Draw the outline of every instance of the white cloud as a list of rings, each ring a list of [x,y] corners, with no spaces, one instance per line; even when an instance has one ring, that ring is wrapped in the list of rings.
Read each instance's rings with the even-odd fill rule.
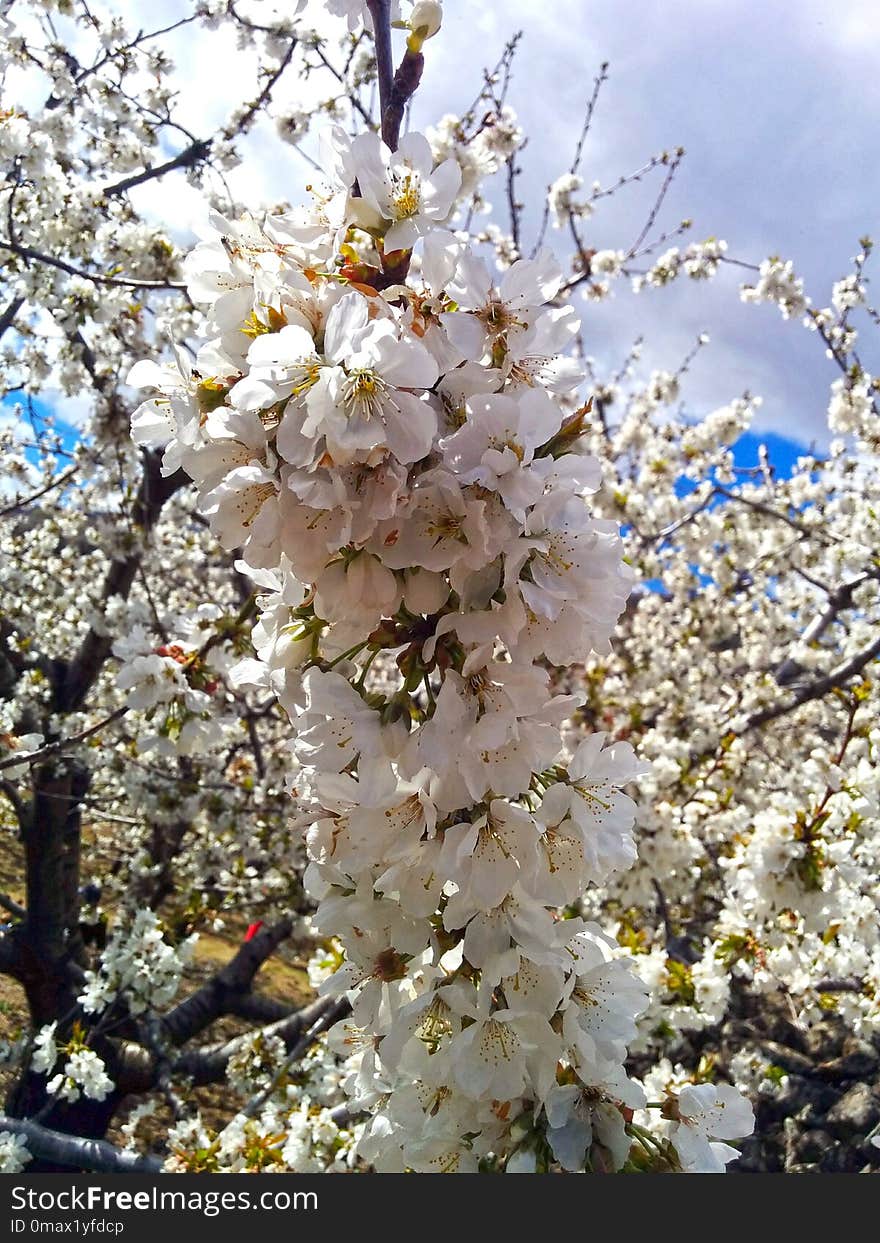
[[[56,390],[44,389],[41,393],[41,399],[51,407],[57,420],[75,428],[81,428],[85,426],[94,409],[94,400],[87,394],[68,395]]]

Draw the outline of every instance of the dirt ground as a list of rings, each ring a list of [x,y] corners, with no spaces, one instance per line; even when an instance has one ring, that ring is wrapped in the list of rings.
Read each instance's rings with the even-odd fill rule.
[[[310,1001],[315,996],[308,982],[307,959],[312,947],[288,941],[260,968],[253,986],[255,992],[296,1009]],[[220,933],[200,930],[194,958],[184,977],[177,1001],[181,1001],[199,988],[234,956],[246,932],[247,920],[232,917]],[[28,1014],[24,991],[17,982],[0,973],[0,1038],[13,1039],[27,1026]],[[220,1130],[235,1112],[236,1102],[225,1085],[217,1084],[194,1089],[190,1097],[197,1103],[207,1126]],[[0,892],[21,903],[25,900],[21,850],[7,832],[0,832]],[[189,1048],[228,1039],[254,1028],[252,1022],[234,1017],[224,1017],[211,1025]],[[170,1116],[163,1102],[157,1113],[142,1123],[138,1132],[153,1148],[170,1121]],[[119,1123],[124,1122],[130,1106],[145,1098],[132,1097],[122,1103],[117,1115]],[[0,1100],[4,1095],[11,1077],[10,1072],[0,1070]],[[115,1127],[107,1135],[111,1141],[120,1138]],[[7,917],[0,910],[0,920]]]

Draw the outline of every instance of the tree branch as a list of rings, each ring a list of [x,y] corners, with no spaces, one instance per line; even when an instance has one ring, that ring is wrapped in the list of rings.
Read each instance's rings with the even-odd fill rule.
[[[23,960],[21,945],[21,937],[14,934],[0,934],[0,974],[9,976],[19,981],[21,973]]]
[[[388,145],[394,149],[386,137],[385,126],[385,116],[390,100],[394,76],[390,21],[391,0],[365,0],[372,19],[377,68],[382,136]]]
[[[34,957],[34,977],[27,993],[36,1021],[48,1022],[57,1015],[58,993],[63,994],[67,1010],[67,966],[82,948],[75,934],[79,911],[79,868],[80,800],[87,792],[90,779],[89,769],[76,761],[60,763],[51,761],[35,768],[33,774],[33,809],[24,837],[26,869],[27,918],[23,930],[26,952]],[[40,1013],[54,1008],[49,1017],[40,1017]]]
[[[162,1161],[159,1157],[146,1156],[118,1149],[107,1141],[72,1136],[51,1129],[33,1121],[21,1120],[0,1113],[0,1130],[23,1136],[32,1155],[41,1160],[78,1170],[109,1174],[157,1174],[162,1172]]]
[[[25,829],[29,815],[27,805],[19,794],[13,782],[7,779],[0,779],[0,791],[8,800],[12,806],[22,832]]]
[[[271,927],[261,929],[252,939],[241,946],[233,958],[200,989],[177,1006],[164,1019],[162,1025],[166,1034],[175,1045],[180,1046],[202,1031],[221,1015],[229,1013],[232,1004],[249,991],[257,971],[283,940],[289,936],[293,926],[291,918],[285,917]]]
[[[880,637],[870,647],[855,656],[837,669],[824,676],[802,686],[789,701],[772,705],[753,714],[749,717],[743,729],[736,732],[745,733],[786,715],[805,703],[822,697],[828,692],[841,686],[858,674],[873,660],[880,656]]]
[[[785,523],[803,536],[816,538],[828,542],[831,538],[817,528],[812,528],[775,509],[766,503],[735,493],[720,485],[715,485],[714,490],[715,494],[744,505],[760,513]]]
[[[346,97],[368,127],[372,129],[374,125],[373,118],[350,88],[343,73],[338,70],[327,57],[318,43],[311,49],[321,62],[341,84],[346,90]]]
[[[230,997],[226,1006],[226,1014],[255,1022],[262,1025],[280,1021],[288,1018],[295,1012],[295,1008],[286,1003],[258,993],[247,992],[235,997]]]
[[[103,194],[108,198],[117,196],[139,185],[163,176],[167,173],[178,169],[191,167],[206,160],[209,156],[212,145],[212,140],[195,139],[189,146],[165,163],[151,167],[104,187]]]
[[[828,604],[823,613],[816,616],[805,629],[799,639],[799,643],[805,646],[817,641],[833,623],[841,612],[852,607],[854,590],[870,576],[864,575],[853,581],[842,585],[836,590],[828,592]],[[796,660],[791,657],[786,657],[775,671],[774,676],[779,685],[784,686],[796,679],[803,670],[803,666]]]
[[[155,281],[107,276],[86,271],[54,257],[6,238],[0,238],[0,247],[28,260],[32,260],[57,269],[78,278],[87,280],[93,283],[119,287],[158,290],[185,290],[186,286],[181,283],[165,281]]]
[[[678,168],[685,153],[683,148],[678,148],[670,160],[668,170],[655,201],[650,211],[647,219],[635,242],[627,253],[626,259],[634,257],[647,237],[657,218],[664,201],[673,181]]]
[[[17,297],[12,299],[0,315],[0,339],[4,335],[7,330],[13,325],[15,318],[25,301],[23,297]]]
[[[113,636],[90,629],[79,650],[56,685],[56,707],[62,711],[75,711],[82,707],[90,689],[112,647]],[[181,469],[170,476],[162,476],[158,456],[151,452],[144,452],[144,471],[131,514],[132,527],[139,528],[144,538],[148,536],[156,522],[164,504],[181,487],[190,481]],[[142,544],[127,556],[118,558],[111,563],[104,582],[102,597],[106,602],[116,596],[126,599],[130,591],[143,555]]]
[[[64,485],[79,469],[79,465],[75,464],[56,475],[43,487],[27,496],[22,497],[12,504],[0,509],[0,518],[8,516],[17,512],[54,489]]]
[[[395,74],[394,74],[390,26],[390,0],[367,0],[367,5],[373,20],[378,75],[382,139],[392,152],[397,149],[401,126],[406,106],[418,87],[423,69],[424,59],[421,52],[415,52],[408,46]]]
[[[308,1050],[318,1037],[350,1012],[350,1004],[344,996],[333,1001],[331,1006],[319,1015],[290,1050],[285,1061],[276,1073],[268,1086],[250,1099],[241,1113],[248,1117],[254,1117],[279,1085],[287,1072]]]
[[[234,1038],[226,1042],[210,1045],[184,1053],[173,1064],[174,1075],[190,1076],[195,1087],[220,1081],[225,1077],[230,1058],[236,1054],[251,1037],[247,1035]],[[305,1032],[309,1033],[322,1018],[332,1012],[335,1021],[347,1011],[349,1003],[345,1002],[341,1010],[340,1003],[332,998],[322,997],[296,1012],[288,1018],[262,1029],[262,1035],[280,1037],[290,1051],[297,1048]]]
[[[75,735],[52,742],[36,751],[22,754],[16,754],[0,762],[0,771],[26,763],[38,762],[51,757],[65,749],[96,734],[120,718],[128,709],[123,705],[117,709],[106,718]]]
[[[4,893],[0,893],[0,908],[2,908],[15,917],[20,919],[26,917],[27,912],[22,906],[8,895]]]
[[[265,86],[259,95],[235,124],[226,128],[223,132],[226,139],[231,139],[237,134],[244,132],[248,127],[256,114],[269,100],[274,87],[290,63],[298,42],[297,38],[293,37],[284,55],[275,70],[270,73]]]

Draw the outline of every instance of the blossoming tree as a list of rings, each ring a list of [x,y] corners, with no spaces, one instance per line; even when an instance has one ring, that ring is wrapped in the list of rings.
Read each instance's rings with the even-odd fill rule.
[[[231,30],[258,55],[260,88],[212,138],[195,136],[177,116],[163,38],[61,3],[3,31],[7,73],[27,64],[52,83],[40,113],[12,109],[0,125],[9,262],[3,327],[9,391],[54,386],[93,393],[89,434],[71,449],[30,404],[30,430],[9,435],[10,500],[1,514],[10,585],[2,616],[0,772],[9,828],[24,850],[22,898],[6,896],[0,967],[26,991],[30,1023],[6,1048],[11,1080],[0,1144],[5,1166],[198,1169],[550,1170],[723,1169],[753,1120],[732,1079],[755,1091],[755,1064],[721,1064],[722,1078],[660,1060],[683,1030],[716,1030],[740,990],[781,991],[802,1027],[833,1007],[862,1036],[872,1031],[877,960],[870,808],[874,797],[870,667],[877,574],[872,556],[873,382],[858,362],[850,313],[868,305],[863,255],[827,310],[813,311],[789,266],[767,262],[747,296],[809,319],[841,367],[830,417],[870,455],[857,470],[844,444],[780,481],[769,464],[740,481],[729,450],[755,406],[743,398],[696,425],[669,412],[691,363],[641,382],[636,361],[610,381],[586,352],[574,302],[602,303],[622,276],[645,286],[712,277],[728,260],[723,242],[668,248],[677,233],[649,235],[682,153],[660,155],[638,174],[664,177],[645,235],[629,252],[590,249],[588,215],[608,191],[585,188],[579,166],[605,70],[600,73],[574,160],[550,190],[541,236],[527,249],[516,194],[522,135],[507,99],[514,40],[468,112],[419,135],[402,124],[442,18],[439,4],[328,3],[349,24],[338,49],[292,16],[270,23],[242,4],[200,4],[176,25]],[[259,212],[227,200],[221,173],[286,72],[334,83],[332,100],[277,121],[294,142],[325,113],[308,206]],[[135,208],[136,188],[183,170],[212,203],[212,233],[186,258]],[[258,968],[293,934],[318,949],[310,969],[318,998],[300,1006],[254,989]],[[180,1001],[197,933],[247,912],[237,953]],[[192,1091],[223,1079],[239,1102],[218,1125],[199,1113]],[[486,178],[506,173],[509,221],[485,225]],[[132,1151],[137,1127],[150,1110],[162,1121],[157,1157]],[[64,52],[56,19],[95,34],[90,54]],[[557,259],[543,245],[554,223],[572,243]],[[245,1030],[212,1041],[211,1026],[233,1015]],[[187,140],[172,159],[158,157],[171,133]],[[790,721],[807,763],[792,766]]]

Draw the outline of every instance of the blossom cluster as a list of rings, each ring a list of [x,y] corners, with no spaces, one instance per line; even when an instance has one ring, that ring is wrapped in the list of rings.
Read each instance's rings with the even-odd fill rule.
[[[194,952],[196,937],[191,935],[175,947],[166,940],[159,920],[153,911],[141,909],[136,913],[129,928],[122,922],[116,926],[103,952],[97,969],[85,972],[85,985],[78,1000],[87,1014],[100,1012],[121,997],[130,1015],[139,1015],[149,1008],[160,1007],[176,996],[184,967]]]
[[[855,313],[875,322],[869,298],[871,241],[863,238],[851,272],[835,282],[827,306],[812,302],[791,262],[768,259],[741,293],[746,302],[774,303],[786,321],[799,315],[839,369],[826,408],[831,444],[827,456],[806,453],[780,474],[764,446],[755,467],[741,466],[732,449],[758,409],[754,398],[738,400],[692,423],[662,409],[678,398],[680,372],[667,384],[631,373],[599,386],[606,424],[591,439],[609,482],[600,501],[629,528],[628,550],[643,578],[657,587],[639,592],[620,627],[613,655],[589,662],[590,718],[633,743],[652,766],[637,788],[640,860],[584,905],[588,915],[614,914],[618,940],[632,952],[654,1000],[640,1020],[639,1047],[681,1056],[683,1032],[713,1031],[744,1004],[781,1008],[802,1032],[829,1021],[857,1042],[876,1041],[880,1023],[880,931],[876,900],[878,765],[876,650],[878,583],[875,555],[878,484],[876,382],[866,365],[871,351]]]
[[[216,1172],[248,1172],[343,1173],[363,1168],[356,1155],[356,1142],[363,1130],[363,1121],[352,1121],[343,1090],[348,1049],[336,1050],[322,1037],[289,1071],[286,1048],[278,1036],[264,1031],[242,1036],[228,1065],[228,1081],[231,1091],[249,1104],[238,1110],[221,1130],[215,1129],[198,1111],[178,1121],[169,1131],[165,1173],[182,1173],[198,1167]],[[143,1115],[133,1111],[129,1118],[131,1141]],[[310,976],[321,957],[317,953],[309,962]],[[316,969],[315,975],[326,979],[326,966]],[[254,1100],[261,1102],[258,1109],[251,1107]]]
[[[166,474],[182,467],[194,480],[212,531],[260,590],[253,656],[229,671],[230,681],[274,692],[290,718],[291,787],[310,858],[305,884],[318,903],[314,926],[342,943],[345,958],[321,990],[350,997],[353,1014],[337,1037],[355,1051],[346,1085],[354,1108],[372,1113],[357,1150],[376,1169],[438,1171],[621,1168],[629,1157],[631,1111],[645,1102],[623,1065],[647,991],[611,938],[570,909],[586,888],[630,867],[636,855],[629,785],[642,771],[629,744],[576,727],[584,692],[554,694],[551,671],[609,651],[609,636],[633,586],[617,526],[590,511],[602,472],[583,444],[589,407],[576,407],[583,371],[566,352],[579,328],[573,309],[553,303],[563,276],[548,252],[514,262],[502,275],[446,226],[460,189],[461,170],[453,157],[436,164],[425,136],[409,132],[394,152],[370,132],[353,139],[336,129],[325,144],[322,183],[308,211],[234,222],[215,216],[216,237],[199,245],[187,261],[190,298],[205,310],[211,333],[191,366],[180,352],[173,366],[139,363],[130,379],[158,390],[133,416],[135,442],[163,448]]]
[[[42,1027],[36,1035],[30,1064],[34,1071],[49,1076],[47,1091],[51,1096],[71,1102],[79,1100],[81,1096],[98,1101],[104,1100],[113,1089],[113,1083],[100,1056],[85,1044],[80,1030],[75,1026],[71,1039],[60,1044],[56,1037],[58,1021]]]
[[[26,1141],[22,1135],[16,1134],[4,1130],[0,1132],[0,1173],[7,1174],[14,1174],[21,1173],[33,1158],[27,1147]]]

